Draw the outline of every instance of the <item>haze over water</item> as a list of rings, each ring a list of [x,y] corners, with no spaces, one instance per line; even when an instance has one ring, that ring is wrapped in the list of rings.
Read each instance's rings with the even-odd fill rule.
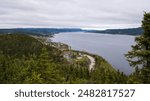
[[[106,59],[111,65],[117,69],[118,69],[128,75],[129,74],[133,72],[133,71],[132,67],[130,67],[124,56],[124,54],[131,50],[131,45],[135,44],[134,43],[134,40],[135,36],[125,35],[116,35],[106,34],[90,33],[76,32],[70,33],[65,33],[55,34],[53,39],[52,37],[52,41],[56,42],[60,42],[65,43],[71,46],[73,48],[71,49],[87,51],[88,52],[99,55]]]

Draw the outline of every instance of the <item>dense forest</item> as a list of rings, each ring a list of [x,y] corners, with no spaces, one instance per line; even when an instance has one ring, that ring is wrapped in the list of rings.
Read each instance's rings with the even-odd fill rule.
[[[95,64],[94,69],[90,70],[89,69],[86,61],[88,61],[87,58],[84,58],[83,61],[79,61],[71,63],[62,55],[63,51],[56,47],[52,46],[58,43],[50,45],[51,44],[46,44],[38,39],[32,36],[27,33],[20,33],[22,32],[14,33],[4,33],[0,34],[0,84],[35,84],[39,83],[44,84],[96,84],[113,84],[146,83],[150,83],[150,13],[145,13],[142,23],[143,33],[135,38],[136,45],[132,45],[132,50],[125,55],[130,64],[135,70],[135,72],[128,76],[127,76],[118,70],[115,70],[106,60],[99,56],[91,54],[85,52],[75,51],[77,53],[82,53],[87,54],[91,56],[95,59]]]
[[[0,83],[23,84],[29,83],[30,84],[40,83],[45,84],[68,83],[74,83],[72,84],[80,83],[78,84],[85,83],[83,84],[92,83],[126,83],[127,78],[124,74],[117,71],[111,67],[111,65],[101,57],[94,55],[93,56],[96,60],[95,70],[89,71],[89,70],[86,65],[81,64],[75,65],[77,64],[71,64],[61,55],[61,51],[58,49],[42,43],[33,37],[23,34],[19,33],[15,33],[13,34],[1,34],[0,37]]]

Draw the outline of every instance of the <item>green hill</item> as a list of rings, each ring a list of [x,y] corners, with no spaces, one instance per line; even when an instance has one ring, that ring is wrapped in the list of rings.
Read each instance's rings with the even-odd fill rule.
[[[99,30],[90,30],[92,31],[89,30],[88,32],[98,33],[109,34],[113,34],[126,35],[141,35],[142,34],[144,30],[140,27],[138,28],[134,28],[120,29],[113,29]]]
[[[9,34],[3,35],[4,34],[0,35],[0,51],[4,52],[3,53],[3,54],[13,57],[19,58],[23,56],[29,57],[33,55],[39,56],[42,51],[42,47],[43,48],[45,47],[49,52],[50,57],[53,59],[57,57],[58,60],[59,58],[60,51],[59,50],[52,47],[51,47],[44,45],[36,39],[28,35],[24,34]]]
[[[69,83],[80,83],[78,84],[85,83],[126,83],[126,76],[122,73],[118,72],[106,61],[101,57],[95,55],[91,55],[95,58],[96,62],[95,69],[91,71],[90,72],[87,66],[88,65],[78,64],[71,64],[62,56],[62,52],[58,49],[42,43],[36,39],[28,35],[20,34],[4,34],[0,35],[0,83],[23,84],[31,84],[40,83],[44,84]]]

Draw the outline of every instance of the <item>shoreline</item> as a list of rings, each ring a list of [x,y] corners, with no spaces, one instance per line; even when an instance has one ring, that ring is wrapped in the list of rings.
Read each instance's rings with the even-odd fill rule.
[[[131,67],[127,61],[124,56],[124,54],[128,52],[131,48],[130,46],[134,44],[134,38],[136,37],[129,35],[124,35],[126,36],[120,35],[110,35],[91,33],[59,33],[61,34],[56,34],[52,39],[53,42],[60,42],[69,44],[74,50],[86,51],[93,54],[96,54],[103,57],[104,58],[117,70],[119,69],[120,71],[125,73],[125,74],[129,75],[134,72],[133,68]]]

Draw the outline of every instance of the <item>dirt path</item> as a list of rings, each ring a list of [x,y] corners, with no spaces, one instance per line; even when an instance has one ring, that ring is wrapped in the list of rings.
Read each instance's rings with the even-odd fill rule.
[[[83,56],[87,56],[90,60],[89,70],[92,71],[90,70],[94,69],[95,63],[95,59],[91,56],[86,54]]]

